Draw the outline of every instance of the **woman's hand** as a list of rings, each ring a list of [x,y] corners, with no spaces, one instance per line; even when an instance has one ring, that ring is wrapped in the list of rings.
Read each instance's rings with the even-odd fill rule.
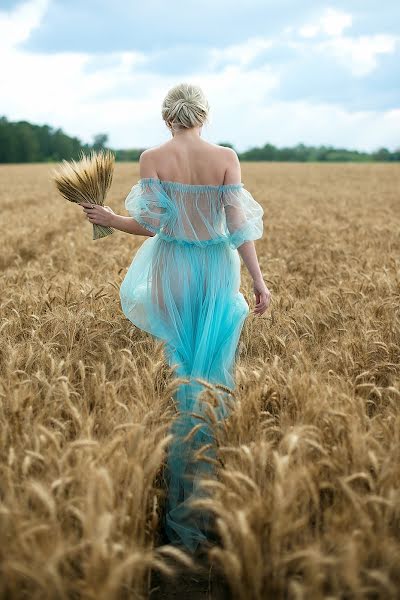
[[[254,314],[263,314],[268,307],[271,299],[271,295],[269,290],[262,279],[253,281],[254,287],[253,287],[255,295],[256,300],[256,304],[254,310]]]
[[[82,207],[86,215],[86,217],[91,223],[99,225],[112,227],[113,221],[114,211],[108,206],[103,206],[87,203],[78,203]]]

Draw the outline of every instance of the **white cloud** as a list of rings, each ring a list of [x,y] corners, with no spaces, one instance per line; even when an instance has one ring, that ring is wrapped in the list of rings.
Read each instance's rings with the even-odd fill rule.
[[[299,28],[299,33],[302,37],[309,38],[315,37],[319,34],[325,34],[329,36],[340,36],[344,30],[352,25],[353,18],[351,14],[336,10],[337,9],[327,8],[319,18],[313,23],[308,23]]]
[[[372,111],[363,111],[351,112],[336,106],[322,103],[311,106],[305,101],[296,102],[278,102],[268,107],[259,110],[255,116],[260,126],[254,134],[255,140],[254,145],[264,143],[267,139],[277,146],[293,145],[299,142],[312,145],[318,145],[322,144],[353,149],[372,151],[382,146],[388,147],[393,149],[399,147],[398,134],[400,127],[400,110],[391,110],[382,112]]]
[[[320,48],[329,52],[346,68],[348,68],[355,77],[362,77],[368,74],[378,66],[378,55],[383,54],[390,54],[394,52],[399,41],[400,37],[386,34],[367,35],[354,38],[348,37],[339,37],[335,39],[325,41],[320,43]]]
[[[32,0],[8,13],[0,12],[0,41],[1,59],[0,68],[1,110],[10,120],[23,119],[59,127],[85,141],[91,141],[93,134],[102,131],[110,133],[110,145],[114,147],[146,147],[155,145],[169,138],[169,133],[161,119],[161,102],[168,88],[176,83],[176,74],[167,75],[143,69],[149,55],[138,52],[113,52],[103,64],[101,57],[85,53],[32,54],[19,49],[18,44],[25,40],[45,17],[48,0]],[[220,50],[210,49],[210,63],[207,68],[189,73],[184,79],[200,84],[207,94],[211,107],[210,124],[205,127],[203,136],[212,142],[231,141],[240,152],[251,146],[262,145],[269,141],[279,146],[295,144],[301,142],[318,145],[322,143],[371,150],[383,145],[393,148],[398,144],[397,132],[400,126],[400,111],[368,111],[354,112],[325,103],[313,104],[306,102],[269,100],[273,91],[278,98],[282,73],[279,66],[271,62],[253,67],[252,60],[262,59],[266,50],[273,53],[276,45],[282,47],[282,31],[277,31],[275,39],[256,37]],[[305,24],[300,33],[304,40],[295,37],[296,30],[290,25],[283,30],[285,48],[292,47],[293,55],[317,50],[331,56],[356,76],[361,77],[376,68],[379,56],[395,51],[398,38],[382,34],[355,37],[343,36],[343,31],[351,25],[351,15],[328,8],[316,23]],[[313,39],[320,33],[325,33],[329,39]]]
[[[352,25],[352,15],[334,9],[328,8],[325,12],[321,19],[321,28],[323,32],[330,36],[340,36],[344,30]]]
[[[227,62],[232,62],[243,67],[247,65],[266,49],[270,48],[273,44],[273,40],[257,37],[246,40],[246,41],[242,43],[228,46],[224,48],[213,48],[210,52],[210,68],[215,68]]]
[[[33,0],[9,13],[0,13],[0,32],[1,46],[0,83],[2,106],[2,112],[11,120],[26,119],[38,123],[47,123],[56,127],[61,126],[71,135],[75,135],[88,142],[96,131],[108,129],[108,125],[113,117],[113,107],[105,106],[112,113],[104,113],[101,102],[96,101],[96,96],[116,86],[126,85],[131,87],[133,95],[138,95],[138,89],[150,86],[158,80],[158,75],[134,75],[134,66],[143,62],[146,58],[138,52],[121,52],[116,55],[117,61],[111,66],[100,66],[97,70],[90,69],[92,61],[91,55],[86,53],[32,54],[18,49],[18,44],[27,38],[33,29],[39,25],[47,7],[47,0]],[[147,98],[130,104],[130,110],[143,109]],[[119,110],[119,101],[114,102],[114,111]]]
[[[343,31],[351,26],[353,21],[352,15],[332,8],[327,8],[318,19],[299,28],[298,32],[300,36],[309,40],[316,37],[320,34],[326,34],[330,38],[315,42],[316,46],[310,46],[310,51],[315,50],[330,53],[344,68],[348,69],[356,77],[362,77],[368,74],[378,66],[378,54],[389,54],[395,51],[397,43],[400,37],[386,34],[381,34],[354,36],[344,36]]]
[[[319,32],[321,28],[317,25],[313,25],[309,24],[301,27],[300,26],[299,32],[300,36],[306,38],[312,38],[316,36]]]
[[[31,0],[24,4],[17,6],[13,12],[0,12],[0,50],[9,48],[28,39],[30,34],[40,23],[48,7],[49,0]]]

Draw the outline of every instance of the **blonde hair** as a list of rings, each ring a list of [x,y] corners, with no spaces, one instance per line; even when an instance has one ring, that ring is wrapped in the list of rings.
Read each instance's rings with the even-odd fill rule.
[[[202,90],[199,86],[183,82],[171,88],[163,100],[161,113],[164,120],[169,127],[175,130],[197,126],[201,126],[208,120],[209,104]]]

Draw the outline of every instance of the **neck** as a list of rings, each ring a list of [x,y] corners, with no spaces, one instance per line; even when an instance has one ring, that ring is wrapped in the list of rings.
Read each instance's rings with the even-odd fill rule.
[[[197,126],[189,128],[186,128],[172,132],[172,136],[175,138],[186,139],[195,139],[201,136],[201,127]]]

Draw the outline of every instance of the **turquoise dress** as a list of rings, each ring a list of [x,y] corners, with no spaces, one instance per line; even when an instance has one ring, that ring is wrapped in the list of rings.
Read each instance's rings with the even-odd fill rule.
[[[224,385],[234,390],[234,366],[239,338],[249,307],[240,290],[240,258],[237,249],[244,241],[260,239],[263,233],[263,209],[243,184],[207,185],[187,184],[148,177],[140,179],[132,188],[125,201],[126,210],[138,223],[155,234],[144,242],[136,253],[120,288],[121,307],[126,317],[136,326],[165,342],[166,355],[177,376],[186,378],[187,382],[181,384],[175,394],[177,413],[172,426],[173,437],[169,447],[166,468],[168,487],[165,518],[165,529],[170,542],[193,552],[199,543],[207,538],[210,524],[206,512],[190,508],[190,499],[207,495],[199,483],[200,477],[212,475],[215,462],[215,448],[212,429],[200,395],[206,389],[200,380]],[[214,411],[217,420],[227,417],[227,391],[220,390]],[[194,453],[205,444],[210,445],[202,450],[203,459]]]

